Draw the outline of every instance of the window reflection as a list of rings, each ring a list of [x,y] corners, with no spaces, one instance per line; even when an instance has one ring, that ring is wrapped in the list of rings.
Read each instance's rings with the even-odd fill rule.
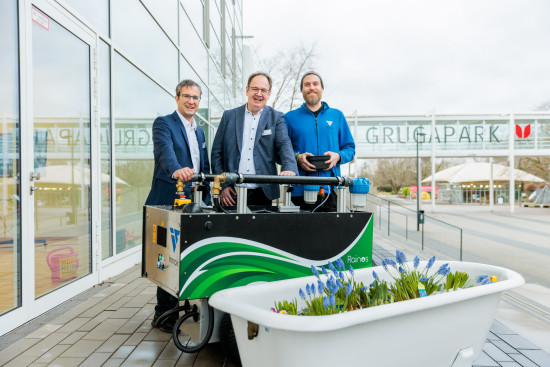
[[[86,0],[67,0],[68,4],[78,11],[80,15],[82,15],[84,19],[86,19],[96,28],[104,35],[109,36],[109,0],[96,0],[92,1]]]
[[[190,0],[182,2],[182,6],[197,32],[201,38],[204,38],[204,6],[201,0]],[[186,18],[183,18],[186,23]],[[183,17],[186,15],[182,13]]]
[[[178,20],[177,10],[178,12],[178,0],[142,0],[145,5],[162,27],[165,31],[177,45],[178,28],[177,25]]]
[[[50,18],[48,30],[33,22],[32,29],[33,75],[33,105],[34,115],[33,130],[35,170],[41,177],[33,182],[37,189],[34,193],[35,225],[35,295],[38,297],[55,289],[74,279],[89,274],[91,269],[90,182],[90,46],[85,43]]]
[[[100,91],[100,126],[101,164],[101,171],[102,175],[106,175],[106,179],[102,180],[101,189],[101,248],[102,260],[113,255],[111,236],[112,230],[111,199],[118,196],[112,194],[112,189],[110,181],[111,171],[111,142],[110,85],[111,80],[110,75],[110,46],[101,40],[99,49],[100,77],[100,81],[99,85]]]
[[[115,146],[115,174],[117,178],[115,183],[116,197],[115,203],[116,211],[116,224],[115,241],[117,253],[141,244],[141,230],[143,205],[150,189],[154,164],[153,158],[152,123],[157,116],[172,113],[176,107],[174,98],[140,72],[117,53],[115,53],[114,64],[115,71],[114,78],[115,134],[112,141]],[[173,81],[174,89],[178,81]]]
[[[20,160],[19,141],[19,96],[18,79],[19,75],[18,60],[17,27],[17,15],[16,2],[0,2],[0,47],[1,51],[0,56],[0,100],[0,265],[0,314],[21,305],[21,272],[20,222],[19,169]]]
[[[119,0],[111,2],[112,7],[113,41],[127,53],[129,57],[134,58],[139,65],[143,67],[163,84],[167,87],[172,85],[177,78],[177,65],[178,61],[177,50],[150,15],[140,2],[131,0]]]
[[[203,43],[187,18],[184,13],[183,20],[180,25],[180,49],[183,55],[200,77],[204,80],[208,80],[208,53]]]

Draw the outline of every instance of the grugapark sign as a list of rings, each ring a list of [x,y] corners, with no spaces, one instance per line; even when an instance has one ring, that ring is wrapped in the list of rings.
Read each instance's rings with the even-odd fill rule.
[[[469,143],[490,142],[499,143],[507,139],[507,125],[441,125],[435,127],[435,133],[433,137],[436,143],[459,142]],[[419,142],[431,142],[432,138],[431,133],[431,126],[371,126],[366,128],[366,139],[369,144],[408,143],[416,143],[418,137]],[[417,134],[425,134],[425,136],[420,136]]]

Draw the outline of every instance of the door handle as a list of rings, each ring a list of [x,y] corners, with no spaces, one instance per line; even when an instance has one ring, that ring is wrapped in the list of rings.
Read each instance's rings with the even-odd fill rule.
[[[38,189],[37,187],[31,186],[30,189],[30,194],[32,195],[34,191],[37,191]]]
[[[39,172],[35,174],[34,172],[30,172],[30,181],[36,180],[40,180],[40,174]]]

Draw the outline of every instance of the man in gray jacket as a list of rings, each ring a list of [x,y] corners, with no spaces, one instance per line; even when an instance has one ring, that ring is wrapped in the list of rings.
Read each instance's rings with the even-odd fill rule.
[[[284,114],[266,105],[270,95],[272,86],[272,78],[266,73],[259,72],[249,76],[246,91],[248,102],[244,105],[224,112],[219,125],[212,147],[211,157],[212,173],[217,174],[224,172],[236,172],[244,174],[277,175],[276,163],[280,163],[282,167],[281,176],[293,176],[297,174],[297,167],[292,147],[284,120]],[[245,184],[247,188],[247,203],[251,205],[271,205],[271,201],[278,198],[280,194],[278,184]],[[221,191],[221,205],[230,206],[235,205],[236,192],[233,187],[227,186]]]

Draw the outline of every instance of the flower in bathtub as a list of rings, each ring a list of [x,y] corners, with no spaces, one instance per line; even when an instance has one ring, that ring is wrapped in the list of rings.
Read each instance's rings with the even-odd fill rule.
[[[302,309],[298,311],[296,298],[291,302],[284,301],[276,303],[275,308],[277,312],[285,311],[289,314],[296,315],[328,315],[422,297],[429,296],[438,292],[448,291],[471,287],[476,283],[480,285],[487,284],[497,280],[485,275],[477,277],[475,282],[471,280],[468,274],[464,272],[451,272],[448,264],[443,264],[436,271],[430,270],[435,262],[435,256],[429,259],[421,270],[419,257],[415,257],[412,264],[408,263],[404,252],[396,250],[396,259],[383,259],[382,266],[388,274],[389,281],[384,280],[373,270],[373,282],[367,286],[362,283],[355,282],[354,271],[351,264],[346,272],[344,261],[340,259],[328,264],[328,270],[321,266],[321,273],[314,265],[310,268],[317,279],[315,283],[307,284],[304,290],[300,289],[298,293],[305,305]]]

